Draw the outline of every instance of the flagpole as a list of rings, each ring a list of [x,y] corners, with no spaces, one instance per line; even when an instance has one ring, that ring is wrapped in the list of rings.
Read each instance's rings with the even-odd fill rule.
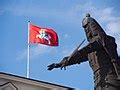
[[[28,40],[27,53],[27,78],[29,78],[30,70],[30,50],[29,37],[30,25],[30,21],[28,21]]]

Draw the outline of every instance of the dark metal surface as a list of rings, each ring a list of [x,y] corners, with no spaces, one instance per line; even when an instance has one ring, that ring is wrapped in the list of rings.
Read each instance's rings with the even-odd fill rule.
[[[82,22],[82,25],[86,34],[87,39],[89,43],[88,45],[84,47],[79,50],[75,50],[75,52],[71,55],[73,56],[68,56],[64,58],[63,59],[60,63],[55,63],[48,66],[48,70],[52,70],[54,68],[58,68],[68,66],[75,64],[79,64],[86,61],[89,61],[89,63],[92,69],[94,74],[95,90],[120,90],[120,81],[119,77],[120,73],[120,60],[118,56],[117,50],[117,46],[115,40],[115,38],[106,34],[105,32],[95,19],[90,16],[90,14],[86,14],[86,15]]]

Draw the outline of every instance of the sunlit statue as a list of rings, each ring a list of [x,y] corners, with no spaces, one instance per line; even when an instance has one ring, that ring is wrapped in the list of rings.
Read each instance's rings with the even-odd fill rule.
[[[120,90],[120,59],[117,53],[117,46],[115,42],[115,38],[106,34],[102,28],[95,19],[91,17],[89,13],[88,13],[84,19],[83,18],[82,25],[86,34],[87,40],[89,42],[88,45],[80,49],[76,50],[72,56],[68,56],[63,58],[63,60],[59,63],[54,63],[48,66],[48,70],[52,70],[54,68],[66,68],[64,67],[69,66],[75,64],[79,64],[86,61],[89,61],[90,67],[92,68],[94,76],[94,81],[95,85],[94,90]]]

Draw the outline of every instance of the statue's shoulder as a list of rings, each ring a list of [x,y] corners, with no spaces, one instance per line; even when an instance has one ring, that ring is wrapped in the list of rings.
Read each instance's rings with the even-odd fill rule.
[[[107,35],[106,34],[106,38],[110,39],[115,41],[115,38],[113,36]]]

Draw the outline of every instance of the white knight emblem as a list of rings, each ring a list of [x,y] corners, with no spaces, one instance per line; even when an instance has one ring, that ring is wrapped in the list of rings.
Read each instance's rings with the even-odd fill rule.
[[[51,43],[50,41],[51,37],[47,32],[46,34],[45,29],[42,29],[40,30],[38,35],[36,35],[36,38],[44,39],[48,41],[48,44],[52,44]]]

